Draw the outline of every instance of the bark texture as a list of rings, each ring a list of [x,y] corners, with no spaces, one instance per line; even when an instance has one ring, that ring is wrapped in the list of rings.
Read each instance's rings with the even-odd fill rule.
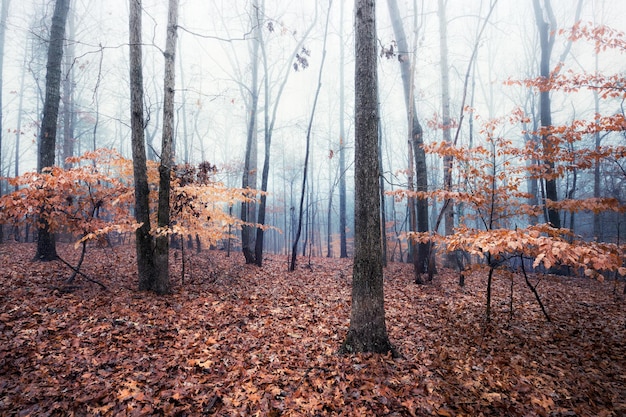
[[[533,0],[536,22],[540,37],[541,58],[540,59],[540,74],[541,78],[547,81],[550,77],[550,60],[555,39],[554,32],[556,29],[556,23],[551,6],[550,0]],[[545,196],[547,200],[558,201],[557,183],[556,179],[550,177],[555,168],[554,157],[555,149],[552,149],[553,145],[549,139],[549,134],[543,133],[541,136],[541,141],[545,158],[543,162],[548,168],[547,177],[545,180]],[[541,128],[548,129],[552,128],[550,90],[542,88],[540,94],[540,114]],[[561,222],[558,210],[548,208],[548,219],[551,225],[556,228],[561,228]]]
[[[147,174],[147,168],[144,129],[142,50],[142,20],[141,16],[142,10],[142,0],[130,0],[129,36],[130,54],[130,82],[131,104],[131,133],[133,169],[135,188],[135,220],[142,225],[136,230],[136,248],[139,283],[139,290],[151,290],[155,275],[154,256],[154,242],[150,233],[149,190]]]
[[[428,183],[426,157],[423,147],[423,130],[419,120],[414,101],[413,86],[413,67],[416,57],[409,54],[409,47],[400,12],[396,0],[386,0],[398,48],[398,58],[403,86],[408,125],[409,161],[411,170],[415,176],[415,191],[428,192]],[[428,201],[425,197],[416,200],[411,198],[409,203],[411,231],[428,232],[429,228],[428,211]],[[430,243],[419,243],[416,250],[410,242],[416,274],[416,282],[422,283],[420,275],[429,269]],[[413,178],[411,178],[409,187],[413,187]]]
[[[62,61],[65,29],[69,7],[69,0],[56,0],[51,27],[47,61],[46,86],[43,114],[39,141],[40,145],[38,163],[38,171],[42,172],[44,168],[53,166],[55,162],[56,137],[60,98],[61,66]],[[57,259],[56,246],[54,234],[49,229],[47,222],[42,217],[38,231],[38,241],[35,259],[45,261]]]
[[[169,0],[167,34],[166,38],[164,78],[163,126],[162,134],[161,157],[159,169],[158,221],[158,229],[165,232],[170,226],[170,187],[172,163],[174,157],[173,148],[174,126],[175,65],[178,13],[178,0]],[[169,268],[169,234],[159,233],[156,238],[155,247],[155,258],[156,274],[152,290],[158,294],[165,294],[170,292]]]
[[[352,287],[352,300],[350,326],[345,340],[341,348],[343,353],[366,352],[386,353],[393,350],[387,335],[385,319],[380,225],[380,209],[378,155],[378,142],[377,67],[375,10],[375,0],[355,0],[355,178],[355,248]]]

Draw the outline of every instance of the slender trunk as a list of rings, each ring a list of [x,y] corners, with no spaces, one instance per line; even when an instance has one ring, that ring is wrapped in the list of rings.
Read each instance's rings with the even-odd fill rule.
[[[265,193],[267,191],[268,185],[270,162],[270,151],[273,131],[276,119],[276,116],[281,97],[292,69],[292,64],[295,58],[296,54],[300,52],[303,43],[308,37],[314,27],[317,20],[317,7],[315,7],[315,15],[310,25],[292,52],[287,69],[274,101],[273,106],[271,122],[269,117],[270,99],[268,59],[264,42],[261,42],[262,59],[264,74],[265,120],[264,137],[265,141],[264,160],[262,172],[261,187],[262,193],[258,207],[258,213],[257,222],[260,227],[257,228],[255,247],[255,251],[256,265],[260,267],[263,261],[264,229],[266,214],[266,209],[267,197]]]
[[[557,181],[552,175],[555,171],[554,155],[556,150],[550,141],[550,135],[548,131],[552,127],[550,90],[546,88],[542,88],[540,92],[540,116],[542,131],[541,136],[541,140],[544,158],[543,162],[547,169],[545,183],[545,199],[558,202]],[[556,29],[556,24],[549,0],[544,0],[545,11],[549,20],[547,23],[544,19],[544,11],[540,4],[540,0],[533,0],[536,22],[540,37],[541,56],[540,63],[540,75],[543,81],[547,83],[550,78],[550,60],[554,42],[554,32]],[[548,218],[551,225],[556,228],[560,228],[561,226],[559,211],[549,207],[548,211]]]
[[[307,130],[305,156],[304,168],[302,185],[299,212],[298,224],[292,248],[291,259],[289,267],[289,271],[294,271],[296,264],[297,247],[301,233],[303,216],[304,199],[306,191],[307,178],[308,174],[308,166],[310,154],[311,134],[318,100],[322,85],[322,78],[326,56],[326,48],[328,29],[330,17],[330,13],[332,6],[332,0],[329,0],[328,8],[326,18],[322,55],[318,76],[318,81],[308,126]]]
[[[252,76],[250,90],[251,99],[250,104],[248,126],[242,183],[242,189],[256,189],[257,155],[257,118],[259,89],[258,85],[259,55],[259,47],[262,42],[261,17],[263,11],[257,0],[252,4],[254,17],[253,24],[255,34],[251,50],[252,72]],[[255,251],[254,253],[255,243],[254,227],[245,224],[254,221],[256,212],[254,202],[244,201],[241,207],[241,219],[244,224],[241,231],[242,239],[242,251],[247,264],[252,264],[256,262]]]
[[[57,0],[55,6],[52,22],[48,52],[45,99],[41,129],[39,140],[40,145],[38,163],[38,172],[42,172],[45,168],[53,166],[55,162],[56,136],[60,97],[61,69],[65,29],[69,7],[69,0]],[[43,261],[50,261],[58,258],[54,234],[49,229],[48,223],[44,218],[40,218],[40,225],[38,229],[38,239],[35,259]]]
[[[401,17],[396,0],[387,0],[389,12],[398,48],[398,60],[400,64],[408,126],[409,166],[410,170],[415,176],[415,192],[426,192],[428,188],[426,157],[423,147],[423,130],[419,121],[415,104],[413,83],[415,68],[415,60],[411,60],[410,56],[416,56],[416,45],[410,55],[408,43]],[[428,199],[423,197],[408,201],[410,230],[424,233],[429,231],[428,210]],[[421,274],[429,269],[430,243],[419,243],[415,249],[414,244],[410,242],[409,252],[414,254],[413,258],[416,283],[422,283]],[[409,179],[409,191],[413,186],[413,180],[412,175]],[[417,22],[415,17],[414,23],[415,35],[417,37]],[[417,8],[414,12],[417,17]]]
[[[339,220],[340,242],[340,258],[347,258],[346,216],[346,179],[345,175],[346,169],[345,157],[346,152],[345,121],[345,53],[344,30],[344,1],[340,1],[340,22],[339,35],[340,51],[339,74],[339,122],[340,126],[339,139],[339,173],[340,177],[339,186]]]
[[[442,100],[442,121],[443,141],[447,143],[452,143],[451,132],[451,123],[449,81],[447,34],[447,21],[444,0],[438,0],[439,29],[440,33],[440,61]],[[443,189],[447,191],[452,191],[452,179],[453,157],[447,154],[443,159]],[[444,233],[447,237],[453,234],[454,224],[454,202],[450,201],[445,207],[444,218]],[[454,253],[450,252],[445,257],[445,265],[451,269],[456,263],[454,257]]]
[[[74,42],[75,33],[74,14],[71,10],[68,15],[68,25],[69,33],[65,48],[65,78],[63,82],[63,142],[62,163],[66,169],[71,166],[67,164],[66,159],[74,155],[74,104],[73,100],[74,88],[74,79],[73,62],[75,53]]]
[[[164,54],[165,59],[164,82],[163,123],[161,153],[161,159],[159,169],[158,227],[161,233],[157,235],[155,245],[155,254],[156,278],[153,289],[158,294],[165,294],[170,292],[169,268],[169,235],[162,233],[170,227],[170,190],[171,172],[174,155],[173,153],[174,121],[175,70],[175,60],[178,16],[178,0],[169,0],[166,46]]]
[[[2,153],[2,148],[3,126],[2,122],[3,112],[2,110],[3,98],[2,90],[3,82],[4,50],[6,27],[9,6],[10,0],[2,0],[2,3],[0,15],[0,178],[4,177],[3,166],[2,162],[3,158]],[[0,223],[0,243],[4,242],[4,232],[3,225]],[[2,196],[4,192],[4,181],[0,180],[0,196]],[[19,94],[22,94],[21,90]]]
[[[26,57],[24,61],[20,78],[20,93],[18,102],[17,115],[17,120],[15,138],[15,151],[14,172],[14,176],[17,177],[19,176],[20,144],[21,140],[20,139],[22,132],[21,133],[22,120],[24,92],[24,87],[26,72]],[[20,188],[16,184],[14,190],[16,191]]]

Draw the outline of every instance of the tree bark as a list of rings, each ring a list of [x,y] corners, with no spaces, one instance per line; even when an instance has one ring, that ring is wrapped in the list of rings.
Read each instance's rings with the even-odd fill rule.
[[[428,183],[426,157],[423,147],[423,130],[418,117],[414,102],[413,83],[414,62],[410,59],[409,47],[396,0],[388,0],[387,3],[398,48],[398,59],[400,66],[407,115],[410,170],[414,172],[415,178],[415,191],[424,192],[428,191]],[[417,198],[413,202],[409,201],[411,231],[428,232],[429,228],[428,209],[428,198]],[[410,243],[412,252],[418,251],[413,257],[417,284],[422,282],[420,275],[429,269],[430,243],[421,243],[417,245]],[[412,187],[413,180],[411,177],[410,181]]]
[[[355,214],[355,249],[352,284],[352,300],[350,326],[345,340],[341,348],[343,353],[366,352],[386,353],[393,350],[386,331],[384,304],[382,255],[381,249],[378,153],[378,144],[377,61],[375,9],[375,0],[355,0]]]
[[[259,4],[258,0],[255,0],[252,4],[254,18],[252,22],[254,30],[253,44],[251,50],[251,54],[252,76],[250,88],[250,94],[251,98],[249,112],[248,128],[242,182],[242,189],[256,189],[257,157],[257,120],[259,89],[258,85],[259,59],[259,47],[261,43],[263,34],[261,27],[261,16],[264,11]],[[242,237],[242,251],[247,264],[252,264],[256,262],[255,249],[255,235],[253,227],[245,224],[249,222],[254,222],[256,213],[256,204],[252,202],[242,202],[241,207],[241,219],[244,224],[241,231]]]
[[[3,69],[4,59],[6,24],[10,0],[2,0],[2,3],[0,15],[0,87],[3,85]],[[2,118],[3,114],[2,109],[3,98],[2,89],[0,88],[0,178],[4,176],[2,162],[2,141],[3,131]],[[0,243],[4,242],[4,232],[3,225],[0,223]],[[4,191],[3,187],[4,185],[4,181],[0,180],[0,196],[2,196]]]
[[[340,127],[339,150],[339,214],[340,248],[340,258],[347,258],[347,241],[346,230],[347,226],[346,203],[346,178],[345,174],[346,170],[345,156],[346,152],[345,121],[345,46],[343,30],[344,28],[344,5],[345,1],[340,1],[340,34],[339,38],[340,46],[339,81],[339,119]]]
[[[69,7],[69,0],[57,0],[52,19],[47,61],[46,87],[42,122],[39,138],[40,146],[38,158],[38,172],[42,172],[46,168],[55,165],[56,136],[60,97],[61,67],[65,29]],[[54,234],[49,230],[49,226],[44,217],[40,217],[40,225],[38,229],[38,239],[35,260],[48,261],[58,259]]]
[[[143,95],[142,52],[142,0],[130,0],[129,32],[130,84],[131,106],[130,111],[131,115],[131,133],[135,202],[135,219],[140,225],[135,234],[136,240],[136,251],[140,290],[152,290],[155,272],[154,257],[154,243],[151,233],[149,198],[149,191],[147,171],[147,163],[145,142]]]
[[[161,157],[159,168],[158,227],[161,233],[157,234],[155,245],[155,259],[156,273],[153,291],[159,294],[165,294],[170,292],[169,268],[169,237],[170,217],[170,187],[172,163],[174,157],[173,148],[174,126],[175,65],[175,59],[179,0],[169,0],[166,45],[164,53],[165,62],[164,77],[163,125],[162,134]],[[168,230],[167,234],[162,232]]]
[[[550,0],[543,0],[544,7],[542,8],[539,0],[533,0],[536,22],[540,37],[541,58],[540,61],[540,77],[547,83],[550,78],[550,60],[555,38],[553,33],[556,29],[556,24],[553,12],[551,7]],[[548,178],[545,179],[546,200],[558,201],[557,183],[555,178],[550,177],[554,173],[555,165],[553,155],[555,151],[552,147],[548,133],[544,132],[541,136],[541,141],[545,158],[544,163],[546,165]],[[541,127],[546,130],[552,128],[551,111],[551,104],[550,91],[546,88],[542,88],[540,92],[540,115]],[[548,212],[548,218],[551,225],[556,228],[560,228],[561,226],[559,211],[549,207]],[[549,20],[545,22],[544,15],[544,8]]]
[[[438,0],[438,6],[440,38],[440,61],[442,101],[442,121],[443,141],[447,143],[452,143],[451,130],[450,93],[448,59],[447,32],[447,21],[444,0]],[[443,159],[443,174],[444,190],[451,191],[452,187],[452,177],[453,157],[447,154]],[[447,237],[453,234],[454,224],[454,204],[451,200],[445,207],[444,218],[444,233]],[[451,268],[456,265],[454,252],[448,252],[445,257],[445,266]]]
[[[70,167],[66,162],[66,159],[74,155],[74,102],[73,98],[74,92],[74,78],[73,63],[75,52],[74,43],[73,39],[75,35],[74,14],[71,10],[68,14],[68,40],[65,47],[65,78],[63,81],[63,95],[62,99],[63,107],[63,144],[62,161],[63,165],[66,169]]]

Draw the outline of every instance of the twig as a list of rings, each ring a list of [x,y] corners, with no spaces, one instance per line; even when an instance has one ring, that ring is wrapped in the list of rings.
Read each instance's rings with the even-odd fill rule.
[[[531,284],[528,277],[524,264],[524,260],[523,255],[520,254],[521,263],[521,267],[525,280],[526,283],[529,288],[533,293],[547,321],[550,322],[552,321],[545,308],[536,289],[536,287]]]
[[[103,284],[97,280],[91,278],[78,269],[73,266],[69,263],[59,256],[57,256],[58,261],[59,260],[75,272],[75,273],[80,275],[84,277],[85,279],[98,285],[104,290],[107,290],[107,287]]]

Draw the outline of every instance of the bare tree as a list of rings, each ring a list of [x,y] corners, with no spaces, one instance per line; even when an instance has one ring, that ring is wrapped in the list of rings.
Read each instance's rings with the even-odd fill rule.
[[[169,234],[163,232],[170,226],[170,185],[173,154],[174,118],[175,59],[178,17],[178,0],[169,0],[166,45],[164,53],[165,63],[164,84],[163,120],[161,156],[159,171],[158,224],[159,233],[157,235],[155,245],[155,256],[156,276],[151,290],[159,294],[165,294],[170,291],[169,270]]]
[[[398,49],[398,60],[400,64],[408,126],[408,154],[410,173],[409,180],[409,189],[413,190],[413,172],[415,176],[415,191],[424,192],[428,190],[428,184],[426,158],[423,148],[423,130],[418,117],[415,105],[413,81],[415,68],[415,49],[411,55],[407,39],[396,0],[388,0],[387,2]],[[409,227],[411,231],[425,232],[429,231],[428,222],[428,200],[425,198],[411,199],[409,201]],[[410,250],[415,269],[415,283],[422,283],[421,274],[427,271],[432,274],[431,265],[428,261],[430,253],[430,243],[420,243],[417,247],[410,241]],[[417,26],[416,21],[413,26]]]
[[[254,0],[252,4],[252,13],[253,37],[250,52],[252,77],[249,89],[250,101],[247,137],[242,178],[242,188],[246,189],[250,188],[255,190],[257,179],[257,133],[258,127],[257,118],[259,95],[258,75],[259,71],[259,49],[260,45],[263,41],[263,35],[261,17],[264,10],[264,1],[260,4],[258,0]],[[254,227],[245,224],[255,220],[256,208],[255,202],[243,201],[241,208],[241,219],[244,224],[241,231],[242,235],[242,250],[247,264],[251,264],[256,262],[254,249],[255,245],[255,238]]]
[[[2,155],[2,138],[3,134],[2,117],[3,116],[2,107],[3,100],[1,87],[3,84],[4,50],[6,28],[6,24],[10,0],[3,0],[0,13],[0,178],[3,176]],[[0,243],[2,243],[4,239],[4,232],[3,227],[0,223]],[[3,183],[0,179],[0,196],[3,194]]]
[[[318,76],[318,82],[307,130],[305,156],[301,194],[299,209],[298,225],[296,229],[296,234],[293,243],[291,255],[291,259],[289,267],[289,271],[294,271],[296,266],[297,248],[301,233],[302,228],[303,216],[304,199],[306,192],[309,159],[310,155],[311,133],[318,100],[322,85],[322,78],[326,54],[326,47],[331,7],[332,9],[332,0],[329,0],[324,35],[322,55]]]
[[[56,136],[60,97],[61,67],[66,22],[69,8],[69,0],[57,0],[53,14],[48,51],[46,81],[46,87],[43,114],[39,139],[38,172],[42,172],[45,168],[53,166],[55,161]],[[50,232],[46,221],[42,219],[38,230],[38,240],[35,260],[48,261],[58,259],[54,234]]]
[[[346,181],[345,174],[346,170],[345,157],[346,152],[345,119],[345,51],[344,28],[344,5],[345,1],[340,1],[340,24],[339,28],[340,34],[339,38],[340,46],[340,58],[339,69],[340,73],[339,98],[339,110],[340,132],[339,155],[339,216],[340,238],[340,257],[345,258],[347,257],[346,212]]]
[[[375,5],[375,0],[355,0],[355,243],[355,249],[352,284],[352,299],[350,325],[346,338],[341,348],[343,353],[364,352],[386,353],[393,350],[386,331],[384,303],[382,255],[381,249],[379,180],[378,163],[378,126],[379,122],[377,82],[377,59]]]

